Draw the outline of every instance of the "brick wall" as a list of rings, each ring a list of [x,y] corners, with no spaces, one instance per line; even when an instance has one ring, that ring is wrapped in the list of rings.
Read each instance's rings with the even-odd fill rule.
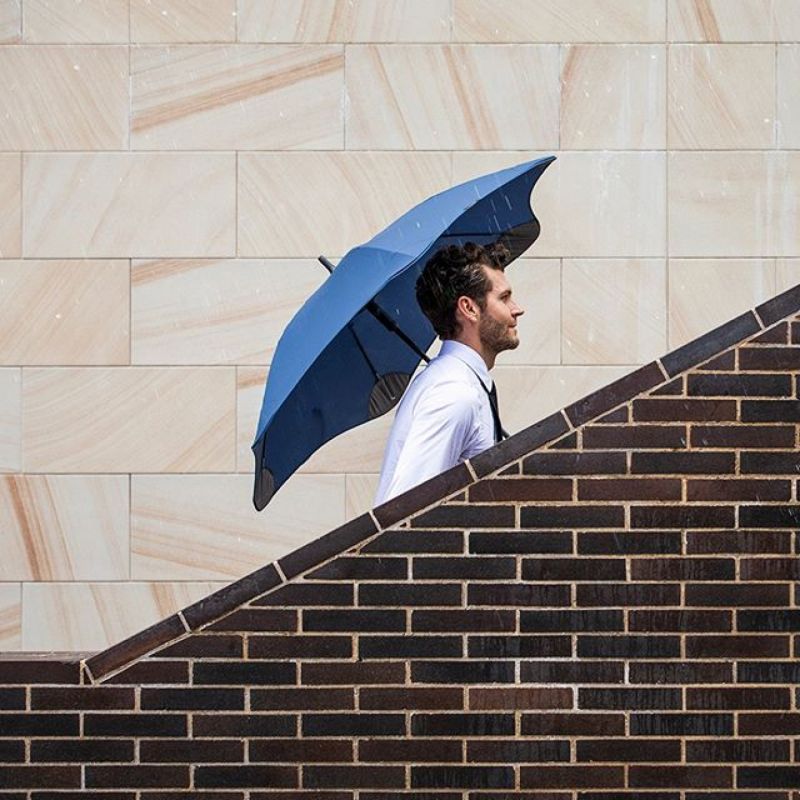
[[[85,660],[0,660],[0,800],[223,798],[227,800],[369,800],[408,799],[651,800],[796,800],[800,786],[800,627],[797,499],[800,347],[800,286],[535,425],[495,448],[335,531],[111,649]]]

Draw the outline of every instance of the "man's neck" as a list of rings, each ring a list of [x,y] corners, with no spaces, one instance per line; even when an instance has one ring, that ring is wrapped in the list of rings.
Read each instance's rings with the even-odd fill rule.
[[[475,351],[482,359],[486,365],[488,370],[491,370],[494,366],[497,354],[484,347],[477,335],[472,336],[467,333],[462,331],[456,336],[452,337],[452,340],[469,347]]]

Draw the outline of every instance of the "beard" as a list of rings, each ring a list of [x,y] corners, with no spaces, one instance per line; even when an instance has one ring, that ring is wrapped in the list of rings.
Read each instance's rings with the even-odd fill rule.
[[[510,329],[507,325],[485,315],[481,317],[479,325],[479,335],[482,345],[487,349],[497,354],[504,351],[517,348],[519,344],[519,339],[515,329]]]

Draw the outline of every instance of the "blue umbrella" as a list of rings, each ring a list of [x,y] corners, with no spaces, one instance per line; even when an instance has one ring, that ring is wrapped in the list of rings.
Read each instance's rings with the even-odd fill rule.
[[[304,304],[287,326],[277,345],[268,377],[254,445],[255,467],[254,506],[261,511],[281,485],[321,446],[341,433],[389,411],[396,404],[436,334],[415,301],[415,283],[429,257],[441,247],[470,241],[484,246],[501,241],[509,248],[511,261],[529,248],[539,235],[540,226],[530,206],[530,196],[535,183],[555,157],[551,156],[479,177],[449,189],[423,201],[363,245],[351,249],[336,268],[320,258],[332,272],[328,279]]]

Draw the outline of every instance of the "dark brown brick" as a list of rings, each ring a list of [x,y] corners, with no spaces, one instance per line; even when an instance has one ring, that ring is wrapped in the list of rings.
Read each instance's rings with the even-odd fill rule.
[[[285,609],[257,608],[242,608],[223,618],[207,628],[208,631],[276,632],[282,631],[289,632],[297,630],[298,616],[297,611]]]
[[[785,631],[800,631],[800,610],[783,608],[774,610],[741,609],[737,611],[737,631],[758,631],[762,632]],[[748,587],[757,590],[762,590],[767,587]]]
[[[800,661],[781,661],[751,662],[737,663],[737,683],[800,683]]]
[[[800,422],[800,401],[796,400],[742,400],[741,405],[741,422]]]
[[[141,690],[141,707],[145,710],[242,710],[244,706],[244,690],[240,688],[221,689],[217,688],[184,688],[164,689],[147,687]]]
[[[733,714],[714,714],[706,712],[698,713],[630,714],[630,735],[635,736],[732,736],[734,732]]]
[[[560,709],[573,708],[573,689],[554,687],[518,687],[486,688],[469,688],[469,708],[473,710],[507,710]]]
[[[563,762],[570,761],[570,745],[568,740],[534,740],[518,741],[471,741],[467,743],[467,762],[508,763]]]
[[[513,506],[493,505],[442,505],[434,508],[412,519],[411,524],[413,528],[427,527],[460,528],[464,529],[479,528],[505,528],[514,526],[515,510]]]
[[[460,658],[463,648],[461,636],[422,636],[405,634],[401,636],[359,636],[359,660],[398,658]]]
[[[194,771],[194,786],[201,789],[212,788],[243,787],[262,788],[266,786],[275,787],[297,787],[299,783],[297,768],[285,766],[266,766],[241,764],[234,766],[197,766]]]
[[[541,452],[532,454],[523,460],[523,472],[527,474],[556,475],[588,475],[611,474],[624,474],[627,470],[625,453],[616,452]]]
[[[795,439],[795,427],[773,425],[769,426],[761,425],[696,425],[691,427],[690,438],[692,447],[735,448],[793,448]]]
[[[581,684],[590,683],[622,683],[624,679],[624,667],[622,662],[597,661],[587,662],[533,661],[523,661],[521,665],[521,682],[542,683],[550,684],[555,683]]]
[[[791,453],[773,452],[741,452],[741,474],[778,474],[795,476],[800,470],[800,450]]]
[[[674,766],[670,765],[646,766],[634,765],[629,768],[629,783],[630,787],[655,788],[662,788],[666,785],[671,787],[690,788],[728,788],[733,786],[733,768],[728,766]]]
[[[298,583],[287,584],[253,601],[252,606],[317,606],[321,607],[338,606],[352,606],[354,601],[354,586],[343,583],[319,583],[315,582],[310,584]]]
[[[521,528],[621,528],[624,524],[624,509],[619,506],[593,506],[589,505],[567,506],[530,506],[521,508]]]
[[[676,605],[680,603],[680,584],[623,584],[581,584],[576,587],[577,606],[653,606]]]
[[[625,730],[625,718],[624,714],[572,712],[556,713],[523,714],[521,720],[521,734],[529,736],[578,736],[582,737],[599,736],[624,736]]]
[[[308,686],[321,685],[344,685],[357,684],[376,685],[400,683],[404,683],[405,668],[403,663],[388,662],[379,664],[371,663],[332,662],[328,663],[318,662],[302,663],[301,682]]]
[[[632,740],[594,739],[585,741],[578,741],[576,747],[577,761],[582,762],[679,762],[681,758],[681,745],[679,741],[671,740],[652,740],[642,739]]]
[[[511,606],[515,607],[538,606],[550,607],[555,606],[570,606],[570,587],[563,585],[550,585],[527,583],[478,583],[467,585],[467,602],[469,606]]]
[[[767,372],[796,371],[800,370],[800,347],[742,347],[739,351],[739,368],[743,371],[758,371]]]
[[[464,706],[464,693],[460,687],[413,687],[391,688],[371,688],[365,687],[359,692],[360,710],[399,710],[403,709],[418,710],[462,710]]]
[[[290,710],[346,710],[355,708],[355,693],[353,688],[327,688],[323,689],[307,688],[281,688],[279,689],[252,689],[251,694],[251,708],[255,711]]]
[[[800,785],[800,766],[783,766],[771,765],[767,767],[738,766],[736,770],[737,776],[737,785],[742,788],[770,787],[777,788],[781,787],[794,788]]]
[[[132,740],[120,740],[102,741],[67,739],[55,740],[32,740],[30,762],[64,763],[69,762],[132,762],[134,758],[134,744]]]
[[[669,557],[667,558],[636,558],[631,560],[630,576],[633,580],[650,581],[692,581],[735,580],[735,563],[733,559],[728,559],[708,557],[692,558]]]
[[[514,663],[505,661],[489,660],[487,661],[420,661],[412,662],[411,669],[411,680],[415,683],[452,683],[459,684],[514,683]]]
[[[619,635],[615,636],[599,635],[578,635],[577,653],[580,658],[623,658],[627,659],[644,658],[676,658],[680,656],[680,638],[675,636],[635,635]]]
[[[791,496],[791,484],[788,480],[782,481],[775,479],[764,480],[746,479],[695,479],[687,481],[687,501],[717,500],[722,501],[753,500],[765,501],[770,500],[789,500]]]
[[[26,707],[26,691],[24,687],[12,688],[5,688],[0,688],[0,709],[5,710],[24,710]]]
[[[140,759],[142,763],[197,763],[244,762],[244,745],[242,741],[219,739],[206,739],[201,741],[178,741],[144,740],[140,742]]]
[[[112,687],[32,687],[31,692],[31,709],[36,710],[109,710],[132,709],[134,705],[134,690],[130,688]]]
[[[605,500],[680,500],[682,495],[681,481],[677,479],[657,479],[645,478],[623,479],[618,478],[592,479],[587,479],[578,480],[578,499],[582,501]]]
[[[788,710],[792,704],[789,689],[782,687],[755,687],[751,688],[729,687],[687,687],[686,692],[687,709],[730,710],[782,709]]]
[[[791,375],[785,374],[748,374],[732,373],[728,374],[714,373],[687,375],[687,395],[701,397],[720,396],[749,397],[792,397]]]
[[[736,401],[731,400],[677,399],[645,398],[633,400],[633,419],[638,422],[723,421],[735,421],[737,417]]]
[[[779,733],[783,735],[800,735],[800,713],[793,712],[791,713],[742,713],[738,715],[738,735],[743,736],[753,735],[758,736],[774,736]]]
[[[484,631],[491,631],[510,632],[515,630],[516,624],[514,611],[503,611],[466,609],[464,610],[442,610],[438,611],[416,610],[412,611],[412,631],[417,632],[457,632],[476,633]]]
[[[405,716],[401,714],[370,714],[358,712],[359,713],[319,714],[303,714],[301,725],[303,737],[319,737],[334,736],[338,737],[379,736],[403,736],[407,734]]]
[[[546,450],[575,450],[577,447],[577,433],[574,431],[547,445]],[[521,470],[518,470],[516,474],[520,474]],[[498,473],[502,475],[504,473]]]
[[[571,655],[572,649],[570,635],[544,636],[538,635],[506,636],[468,636],[468,653],[470,658],[520,658],[563,657]]]
[[[696,663],[668,661],[666,662],[632,662],[629,666],[629,682],[635,684],[676,684],[683,685],[693,683],[729,683],[733,681],[733,664],[721,662],[696,662]]]
[[[630,631],[658,632],[675,631],[700,633],[701,632],[732,631],[732,612],[728,610],[662,609],[650,609],[642,610],[634,609],[629,612],[628,623]],[[692,605],[687,598],[687,604]],[[738,584],[734,588],[740,588]]]
[[[578,694],[578,707],[582,709],[603,709],[616,710],[620,709],[655,710],[678,709],[682,708],[681,689],[655,687],[641,688],[618,688],[614,687],[602,688],[586,688],[580,687]]]
[[[784,658],[789,656],[789,636],[766,636],[746,635],[710,636],[686,636],[686,658],[752,658],[767,657]]]
[[[141,685],[153,684],[166,685],[171,684],[176,685],[189,683],[189,661],[175,661],[145,660],[136,663],[105,680],[105,684],[118,684]]]
[[[303,769],[303,785],[308,788],[405,788],[405,768],[400,766],[396,767],[372,766],[308,766]]]
[[[293,715],[253,714],[212,714],[195,714],[193,720],[193,737],[198,738],[245,737],[283,737],[296,735],[298,726],[297,718]],[[287,693],[293,691],[289,689],[272,690]]]
[[[777,553],[791,553],[791,534],[787,531],[764,531],[746,530],[744,531],[710,532],[687,532],[686,539],[686,554],[729,554],[752,553],[764,554]]]
[[[469,532],[469,552],[473,554],[512,554],[517,555],[524,554],[571,553],[573,548],[572,543],[572,534],[568,532],[551,532],[539,531],[533,532],[515,531],[503,532]]]
[[[387,530],[361,549],[361,553],[459,553],[463,551],[464,535],[462,531],[432,530]]]
[[[268,762],[281,764],[289,762],[310,763],[352,763],[354,759],[353,742],[345,740],[317,739],[274,739],[270,740],[254,740],[249,743],[249,762]]]
[[[548,766],[520,767],[520,785],[524,788],[571,788],[596,787],[624,787],[624,768],[620,766],[608,767],[569,765],[562,766]]]
[[[404,558],[382,556],[376,557],[360,556],[341,556],[314,570],[304,577],[308,580],[324,579],[337,580],[402,580],[408,578],[408,560]]]
[[[687,506],[683,505],[673,506],[661,505],[663,506],[634,506],[630,508],[631,526],[635,528],[729,528],[735,525],[735,509],[731,507],[711,505],[701,506]]]
[[[444,606],[460,606],[462,602],[462,588],[460,583],[437,583],[405,583],[401,584],[381,583],[372,584],[368,583],[362,583],[358,585],[358,600],[359,606],[386,606],[395,607],[410,606],[414,607],[425,606],[439,607]]]
[[[733,474],[735,467],[735,454],[731,452],[633,452],[631,456],[631,474],[655,474],[676,475],[689,474],[720,475],[728,473]]]
[[[84,735],[90,737],[133,737],[137,736],[168,737],[186,737],[188,728],[186,715],[178,714],[153,714],[137,712],[128,714],[113,714],[101,713],[84,715]],[[78,734],[76,719],[75,735]]]
[[[752,343],[777,344],[786,344],[788,340],[788,330],[789,326],[787,322],[780,322],[765,331],[751,340]]]
[[[651,425],[637,424],[635,425],[605,426],[588,425],[583,430],[583,445],[586,450],[607,449],[662,449],[667,448],[674,449],[685,448],[687,440],[686,426],[680,425]]]
[[[412,575],[414,580],[439,579],[512,579],[516,577],[516,562],[514,558],[470,556],[452,556],[442,557],[422,556],[413,559]]]
[[[411,732],[413,736],[510,736],[514,734],[514,716],[510,714],[488,713],[420,713],[413,715],[411,723]]]
[[[582,532],[578,534],[578,553],[584,555],[608,555],[612,554],[621,555],[669,553],[680,554],[682,547],[680,531],[644,531],[628,532],[622,531],[604,532]]]
[[[251,663],[240,661],[217,662],[213,661],[196,661],[193,665],[193,682],[196,686],[269,685],[293,685],[297,683],[297,665],[293,663]]]
[[[413,788],[429,787],[478,789],[485,788],[514,788],[514,770],[510,767],[445,766],[411,767],[411,784]]]
[[[561,632],[584,631],[622,631],[624,627],[623,611],[610,609],[590,610],[568,609],[570,610],[557,610],[523,611],[520,615],[520,631],[525,632]]]
[[[390,632],[400,632],[406,630],[406,612],[402,610],[336,609],[338,610],[325,610],[303,609],[303,630],[307,632],[345,632],[349,633],[385,631]]]
[[[779,558],[754,558],[742,558],[740,565],[740,578],[744,581],[773,581],[782,580],[795,581],[800,580],[800,559],[795,557]],[[796,511],[800,514],[800,506]]]
[[[595,420],[596,423],[612,424],[615,423],[628,423],[630,418],[628,406],[623,406],[611,412],[610,412]]]
[[[690,606],[718,606],[723,608],[733,606],[782,606],[788,604],[789,594],[789,586],[777,584],[762,586],[738,583],[730,585],[708,584],[686,584],[686,604]]]
[[[348,636],[311,635],[273,636],[253,636],[248,639],[248,658],[253,659],[277,660],[288,659],[331,658],[350,658],[352,654],[352,638]]]
[[[733,349],[719,355],[698,366],[696,370],[703,371],[731,371],[735,369],[736,351]]]
[[[773,505],[767,506],[741,506],[739,510],[739,527],[754,528],[796,528],[800,527],[800,505],[793,504],[784,506]]]
[[[47,787],[52,789],[65,788],[81,788],[81,768],[77,766],[30,766],[25,766],[0,766],[0,787],[7,789],[15,789]]]
[[[500,502],[562,500],[572,500],[572,481],[565,478],[521,478],[492,479],[485,479],[469,488],[469,501],[474,502]]]
[[[21,763],[26,760],[25,751],[25,745],[24,741],[12,741],[0,740],[0,763]],[[38,760],[31,758],[32,761]]]
[[[80,662],[76,660],[65,660],[53,658],[28,658],[24,656],[17,657],[12,654],[0,657],[0,684],[16,685],[21,684],[78,684],[80,680]]]
[[[190,768],[186,765],[180,765],[160,766],[150,764],[144,765],[109,766],[93,766],[89,765],[85,767],[85,776],[86,786],[90,788],[188,788],[190,784]]]
[[[626,564],[623,558],[588,558],[584,559],[566,558],[550,558],[526,558],[522,560],[522,579],[526,581],[604,581],[625,580],[626,574]]]
[[[679,396],[684,394],[684,376],[679,376],[674,379],[656,388],[650,392],[650,396]]]
[[[387,739],[383,740],[366,740],[359,742],[359,762],[408,762],[412,764],[430,762],[462,762],[462,742],[453,740],[428,740],[420,741],[396,739]]]

